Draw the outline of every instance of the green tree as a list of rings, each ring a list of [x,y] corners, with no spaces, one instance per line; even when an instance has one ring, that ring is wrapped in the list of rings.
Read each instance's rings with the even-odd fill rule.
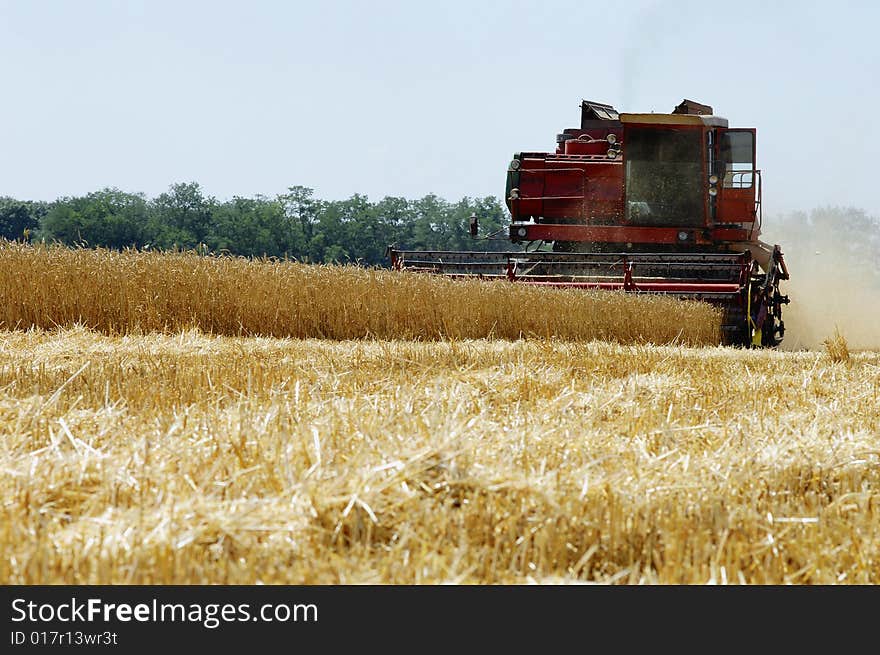
[[[212,228],[213,212],[217,204],[214,198],[206,197],[197,182],[172,184],[169,191],[159,195],[151,204],[151,232],[155,235],[156,245],[161,248],[194,248],[205,241]]]
[[[326,242],[327,240],[323,233],[318,232],[308,241],[307,248],[303,259],[307,262],[316,263],[320,263],[324,261],[324,256],[327,245]]]
[[[322,207],[316,224],[313,229],[313,235],[310,241],[310,261],[317,262],[342,262],[349,261],[351,257],[350,247],[351,247],[349,224],[357,210],[349,206],[352,200],[345,201],[332,201],[325,203]],[[320,243],[320,255],[315,247]]]
[[[520,246],[514,246],[508,239],[508,227],[511,221],[508,209],[497,197],[491,196],[474,199],[471,205],[472,212],[477,216],[481,235],[491,236],[490,240],[480,241],[480,248],[493,251],[518,250]]]
[[[408,248],[419,250],[423,249],[430,250],[441,250],[441,236],[443,232],[442,223],[449,204],[434,194],[430,194],[411,203],[413,225],[412,230],[412,241]]]
[[[107,188],[81,197],[64,197],[52,203],[41,223],[40,236],[48,240],[57,240],[70,245],[82,245],[101,246],[118,249],[143,246],[148,215],[146,199],[143,194],[130,194],[115,188]]]
[[[10,198],[0,198],[0,236],[22,235],[26,225],[38,227],[41,236],[71,244],[103,245],[115,248],[151,246],[160,249],[197,248],[246,256],[282,256],[313,262],[352,262],[372,266],[387,266],[386,247],[391,244],[407,249],[448,250],[477,249],[498,250],[511,248],[504,229],[510,217],[497,197],[464,198],[452,204],[432,193],[418,200],[387,196],[375,204],[360,193],[340,201],[323,201],[315,198],[313,189],[296,185],[273,198],[236,196],[224,203],[206,195],[196,182],[172,184],[168,191],[149,201],[143,194],[130,194],[111,188],[79,197],[62,197],[50,205],[20,202]],[[470,215],[477,214],[482,234],[497,232],[498,240],[473,240],[469,233]]]
[[[385,250],[391,237],[392,232],[379,213],[375,204],[369,202],[366,196],[356,194],[346,201],[337,204],[340,222],[344,229],[346,249],[351,259],[361,264],[374,266],[382,264],[385,254]]]
[[[407,241],[412,229],[412,211],[410,207],[410,203],[407,199],[400,197],[394,197],[386,196],[375,205],[376,214],[380,221],[387,227],[390,232],[390,237],[396,240]]]
[[[283,207],[281,203],[261,196],[254,198],[235,197],[230,201],[214,206],[212,226],[205,242],[212,251],[226,251],[232,254],[247,256],[282,256],[291,254],[290,249],[291,236],[288,229]]]
[[[0,238],[11,240],[22,240],[27,241],[39,227],[41,220],[48,210],[48,204],[43,202],[22,201],[9,197],[0,197]]]
[[[315,234],[315,229],[322,211],[324,203],[313,198],[313,189],[301,186],[293,186],[288,188],[288,192],[277,197],[283,211],[285,222],[285,228],[288,234],[287,243],[287,251],[290,256],[301,258],[308,257],[310,244]]]

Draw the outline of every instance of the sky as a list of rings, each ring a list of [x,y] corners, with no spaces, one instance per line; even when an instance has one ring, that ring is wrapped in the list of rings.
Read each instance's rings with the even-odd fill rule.
[[[880,216],[876,167],[880,145],[877,116],[880,105],[880,2],[711,2],[690,0],[603,2],[585,0],[397,2],[197,1],[0,0],[0,68],[4,88],[0,110],[0,195],[43,201],[113,187],[154,197],[176,182],[196,181],[215,198],[279,194],[295,184],[313,188],[317,197],[333,201],[362,193],[375,202],[386,196],[417,198],[432,193],[449,200],[503,195],[507,164],[514,151],[554,151],[557,132],[578,126],[581,98],[610,103],[623,112],[670,112],[684,97],[710,105],[734,127],[756,127],[758,167],[762,170],[765,212],[808,211],[819,206],[856,207]]]

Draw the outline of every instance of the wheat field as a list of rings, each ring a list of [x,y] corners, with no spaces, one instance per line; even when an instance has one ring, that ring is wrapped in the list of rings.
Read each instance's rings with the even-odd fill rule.
[[[4,327],[0,336],[0,584],[370,583],[873,584],[880,582],[880,352],[849,350],[844,334],[829,335],[822,350],[786,352],[714,347],[716,313],[700,304],[616,294],[541,294],[520,305],[522,289],[505,283],[453,283],[428,277],[274,262],[12,246],[0,247]],[[668,331],[669,312],[690,312],[690,333]],[[322,321],[309,324],[285,297],[322,312]],[[440,297],[448,304],[445,325],[430,308]],[[283,335],[254,337],[261,319]],[[637,330],[620,318],[641,311]],[[477,325],[492,334],[464,339]],[[205,305],[190,297],[198,288],[210,299]],[[550,323],[541,310],[549,307],[560,313]],[[515,309],[520,321],[503,321]]]
[[[0,582],[9,583],[565,583],[875,583],[880,581],[880,411],[880,353],[858,352],[837,361],[827,352],[793,353],[550,340],[342,341],[223,337],[197,333],[111,336],[75,329],[0,332],[0,463],[2,486]]]
[[[207,333],[234,336],[265,336],[334,339],[436,339],[547,337],[571,339],[608,339],[628,343],[677,343],[701,346],[720,342],[721,310],[706,304],[658,296],[638,297],[618,292],[587,292],[579,290],[541,289],[499,281],[461,281],[352,266],[306,265],[289,261],[200,256],[191,252],[170,253],[75,249],[53,246],[30,246],[0,241],[0,329],[54,328],[81,325],[109,334],[172,332],[195,328]]]

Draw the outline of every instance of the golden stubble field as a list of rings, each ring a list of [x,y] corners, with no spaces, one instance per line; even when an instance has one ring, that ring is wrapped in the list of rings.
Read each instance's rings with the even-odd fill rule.
[[[158,330],[119,321],[114,327],[57,311],[76,302],[113,316],[118,286],[87,296],[88,284],[24,250],[30,259],[32,288],[47,282],[80,290],[79,298],[29,295],[3,316],[30,311],[60,327],[19,323],[0,332],[0,580],[4,583],[562,583],[566,582],[703,584],[710,583],[874,584],[880,580],[880,352],[847,352],[841,339],[818,351],[774,352],[696,345],[702,337],[667,331],[664,346],[631,331],[613,335],[527,333],[524,338],[472,339],[436,334],[430,339],[223,336],[168,323]],[[674,324],[676,309],[695,317],[693,304],[645,305],[656,325]],[[121,262],[105,254],[92,280],[98,285]],[[192,282],[187,266],[176,266],[171,279],[179,290]],[[607,314],[629,299],[600,297]],[[711,332],[711,314],[688,322]],[[447,330],[468,313],[450,311]],[[329,303],[344,306],[344,284]],[[556,299],[581,312],[586,304]],[[563,325],[581,325],[571,316],[560,316]],[[227,315],[244,311],[229,300]],[[514,302],[495,289],[500,305]],[[3,285],[4,302],[15,294]]]

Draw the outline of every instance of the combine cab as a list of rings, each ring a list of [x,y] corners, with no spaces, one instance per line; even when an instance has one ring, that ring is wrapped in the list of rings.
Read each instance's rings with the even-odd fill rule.
[[[555,153],[517,152],[508,167],[506,199],[512,218],[508,238],[526,249],[507,252],[451,251],[408,251],[388,248],[393,268],[457,276],[499,278],[532,285],[617,290],[636,293],[670,294],[714,303],[724,308],[723,334],[725,344],[774,347],[780,344],[785,331],[780,308],[790,300],[779,292],[779,282],[789,277],[780,248],[759,241],[761,221],[761,175],[755,164],[755,129],[729,128],[727,119],[713,115],[712,108],[686,99],[670,114],[620,114],[609,105],[583,100],[580,128],[566,129],[558,135]],[[471,220],[471,234],[476,238],[479,227],[475,215]]]

